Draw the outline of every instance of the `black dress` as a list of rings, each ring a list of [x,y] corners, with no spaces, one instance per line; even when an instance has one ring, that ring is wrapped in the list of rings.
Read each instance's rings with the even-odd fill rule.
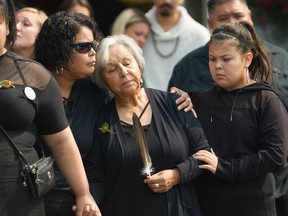
[[[70,96],[63,101],[64,106],[67,119],[80,152],[88,180],[91,175],[91,165],[87,159],[88,156],[91,152],[92,146],[94,142],[94,133],[93,135],[94,126],[100,110],[105,100],[106,96],[105,92],[95,86],[89,78],[83,78],[85,79],[76,80],[72,88]],[[51,192],[47,193],[44,197],[46,216],[52,216],[56,215],[67,216],[75,216],[74,212],[72,211],[72,207],[75,203],[75,195],[63,176],[56,163],[54,167],[56,179],[56,187]],[[93,195],[93,185],[90,185],[90,190]]]
[[[0,81],[7,80],[14,82],[10,88],[0,88],[0,122],[17,146],[27,158],[30,163],[34,162],[39,158],[33,146],[38,138],[38,134],[51,134],[59,132],[66,128],[68,125],[62,104],[62,98],[57,83],[50,73],[40,64],[32,60],[24,58],[10,52],[7,52],[0,57]],[[12,147],[3,135],[0,133],[0,150],[1,154],[0,161],[0,215],[7,213],[10,215],[44,215],[43,209],[42,198],[34,199],[30,193],[29,189],[22,186],[23,180],[20,173],[22,166]]]
[[[103,109],[98,118],[95,129],[95,148],[93,156],[89,159],[94,160],[95,168],[94,174],[95,189],[97,189],[96,198],[99,204],[103,216],[148,216],[176,216],[197,216],[201,215],[199,208],[197,195],[193,180],[202,173],[199,167],[198,161],[193,158],[193,153],[200,149],[208,149],[210,148],[204,135],[201,126],[191,112],[178,111],[175,101],[178,96],[163,92],[149,89],[145,89],[147,93],[153,113],[153,119],[150,125],[147,125],[145,131],[150,154],[155,172],[167,169],[179,168],[181,175],[181,182],[165,193],[154,193],[147,185],[143,183],[144,178],[141,174],[142,164],[140,155],[135,140],[133,131],[131,126],[121,124],[115,106],[115,100],[110,101]],[[99,129],[104,123],[108,123],[111,132],[102,133]]]

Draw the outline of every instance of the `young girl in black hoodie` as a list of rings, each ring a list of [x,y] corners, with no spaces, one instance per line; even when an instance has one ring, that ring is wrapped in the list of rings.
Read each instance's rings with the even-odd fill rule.
[[[257,36],[253,27],[246,23],[235,23],[223,25],[215,29],[209,43],[209,66],[212,77],[216,84],[213,88],[199,95],[194,104],[198,117],[203,127],[213,151],[209,152],[204,150],[197,152],[194,157],[207,163],[199,167],[208,170],[199,180],[199,193],[202,215],[213,216],[277,216],[274,199],[275,181],[272,173],[283,166],[287,158],[288,135],[287,131],[288,125],[287,111],[274,91],[267,82],[271,76],[270,63],[265,48]]]

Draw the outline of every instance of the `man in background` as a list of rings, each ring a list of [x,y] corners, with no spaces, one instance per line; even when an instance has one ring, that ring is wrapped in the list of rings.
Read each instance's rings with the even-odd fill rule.
[[[209,40],[210,36],[208,29],[193,19],[188,13],[186,9],[182,6],[183,0],[153,0],[154,5],[150,11],[148,11],[146,15],[151,23],[151,31],[144,45],[143,50],[146,63],[145,69],[143,75],[145,87],[154,88],[166,91],[174,66],[181,58],[189,52],[205,44]]]

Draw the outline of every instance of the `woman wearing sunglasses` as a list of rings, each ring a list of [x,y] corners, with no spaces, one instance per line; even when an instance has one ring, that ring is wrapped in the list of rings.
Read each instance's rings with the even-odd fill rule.
[[[51,71],[58,83],[61,90],[66,115],[82,157],[87,176],[89,176],[89,171],[90,165],[86,159],[90,151],[93,139],[93,126],[97,116],[98,110],[104,101],[104,93],[100,90],[87,78],[94,70],[96,59],[96,50],[97,42],[101,40],[101,33],[93,20],[82,14],[76,13],[60,12],[49,17],[43,25],[35,44],[35,58]],[[59,215],[64,216],[69,215],[74,216],[72,208],[75,202],[75,196],[55,163],[56,187],[44,197],[46,216],[52,216]]]

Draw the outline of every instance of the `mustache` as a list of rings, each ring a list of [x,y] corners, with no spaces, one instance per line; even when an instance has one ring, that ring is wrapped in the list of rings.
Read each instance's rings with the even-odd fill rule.
[[[167,3],[164,3],[160,5],[159,8],[163,8],[168,7],[171,9],[173,8],[171,4]]]

